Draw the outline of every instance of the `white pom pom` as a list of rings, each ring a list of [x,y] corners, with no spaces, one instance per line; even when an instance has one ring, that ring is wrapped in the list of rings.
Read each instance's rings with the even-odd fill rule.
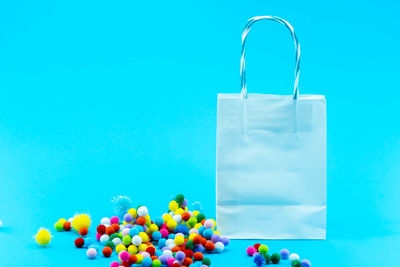
[[[122,243],[122,240],[119,238],[115,238],[111,241],[116,245],[118,245]]]
[[[100,237],[100,242],[103,244],[105,244],[105,242],[109,241],[109,236],[105,234]]]
[[[216,242],[215,245],[215,251],[218,253],[222,253],[224,249],[224,244],[221,242]]]
[[[165,256],[166,255],[172,256],[173,254],[171,250],[165,250],[162,252]]]
[[[138,208],[137,212],[138,216],[143,217],[147,216],[148,215],[148,211],[147,207],[143,206],[142,206]]]
[[[298,254],[294,253],[292,253],[289,257],[289,261],[292,262],[295,260],[300,260],[300,258]]]
[[[104,225],[110,225],[110,219],[106,217],[105,217],[101,219],[101,224]]]
[[[133,237],[132,240],[132,244],[136,246],[140,246],[138,245],[142,244],[142,238],[139,236],[137,235]]]
[[[182,216],[178,214],[179,215],[174,215],[172,218],[178,223],[176,224],[180,224],[182,221]]]
[[[87,251],[87,257],[90,259],[92,259],[96,258],[97,254],[97,250],[93,248],[89,248]]]

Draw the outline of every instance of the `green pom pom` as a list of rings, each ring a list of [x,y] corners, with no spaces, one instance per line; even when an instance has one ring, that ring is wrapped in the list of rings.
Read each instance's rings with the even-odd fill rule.
[[[182,194],[178,194],[175,199],[176,202],[180,205],[183,203],[184,199],[184,195]]]
[[[196,225],[198,221],[197,220],[195,217],[190,217],[188,221],[187,222],[188,226],[192,228]]]
[[[197,218],[197,221],[200,222],[204,219],[205,219],[205,215],[201,213],[199,213],[196,218]]]
[[[130,236],[128,235],[127,235],[123,237],[122,241],[125,246],[129,246],[130,245],[132,240]]]
[[[281,259],[280,254],[276,253],[274,253],[273,255],[272,253],[271,260],[274,264],[278,264],[279,263]]]
[[[211,260],[208,258],[203,258],[203,259],[202,263],[209,266],[210,264],[211,266]]]
[[[185,247],[188,249],[193,250],[195,246],[192,240],[188,240],[186,243]]]
[[[301,267],[301,262],[298,260],[294,260],[292,263],[292,267]]]
[[[118,234],[114,233],[110,235],[109,240],[111,240],[111,241],[116,238],[120,238]]]
[[[271,260],[271,256],[267,253],[263,254],[260,255],[264,255],[263,256],[265,259],[265,263],[268,264],[269,264]]]
[[[106,241],[105,244],[105,246],[107,246],[111,248],[113,250],[115,248],[115,244],[111,241]]]
[[[57,221],[59,222],[55,223],[54,228],[55,226],[56,231],[63,231],[64,230],[63,223],[61,221]]]

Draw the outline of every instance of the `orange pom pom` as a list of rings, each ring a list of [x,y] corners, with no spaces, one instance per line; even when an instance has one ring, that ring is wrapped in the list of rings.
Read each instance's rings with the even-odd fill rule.
[[[113,224],[111,225],[116,233],[117,232],[120,230],[120,226],[117,224]]]
[[[181,216],[182,220],[187,221],[188,221],[191,216],[189,212],[184,212]]]
[[[86,227],[81,227],[79,230],[79,234],[82,236],[86,236],[88,233],[88,228]]]
[[[209,241],[207,241],[205,245],[205,249],[208,251],[213,251],[215,248],[215,246],[213,242]]]
[[[146,219],[143,217],[139,217],[137,220],[137,224],[143,226],[146,224]]]
[[[106,229],[106,234],[110,236],[111,235],[114,233],[115,233],[115,231],[113,227],[112,226],[108,226]]]

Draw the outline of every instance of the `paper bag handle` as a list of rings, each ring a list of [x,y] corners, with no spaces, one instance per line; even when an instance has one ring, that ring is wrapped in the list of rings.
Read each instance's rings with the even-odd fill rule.
[[[251,27],[256,21],[263,20],[272,20],[280,23],[286,26],[290,31],[292,35],[294,42],[296,54],[295,55],[295,77],[294,88],[293,99],[297,99],[299,92],[299,88],[298,84],[300,71],[300,45],[298,41],[297,37],[292,26],[285,20],[281,18],[274,16],[257,16],[248,20],[248,21],[242,33],[242,42],[241,65],[240,73],[241,77],[241,95],[245,98],[247,98],[246,69],[245,71],[245,44],[247,36],[250,31]]]

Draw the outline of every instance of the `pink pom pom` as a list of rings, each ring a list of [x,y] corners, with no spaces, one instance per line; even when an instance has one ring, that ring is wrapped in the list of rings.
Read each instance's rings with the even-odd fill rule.
[[[96,234],[96,238],[99,242],[100,240],[101,234],[97,232]]]
[[[257,250],[254,246],[249,246],[251,247],[248,247],[246,251],[249,256],[253,256],[255,252],[256,254]]]
[[[167,261],[167,266],[171,266],[175,261],[175,259],[173,258],[169,258]]]
[[[113,261],[115,262],[111,262],[110,267],[119,267],[119,262]]]
[[[167,238],[169,234],[168,230],[164,229],[161,229],[160,232],[163,238]]]
[[[129,261],[130,253],[126,251],[122,251],[119,255],[120,259],[124,262],[128,262]]]
[[[160,229],[168,229],[168,227],[166,223],[163,223],[163,224]]]
[[[115,216],[113,216],[112,218],[111,216],[110,223],[113,224],[119,224],[119,218]]]

